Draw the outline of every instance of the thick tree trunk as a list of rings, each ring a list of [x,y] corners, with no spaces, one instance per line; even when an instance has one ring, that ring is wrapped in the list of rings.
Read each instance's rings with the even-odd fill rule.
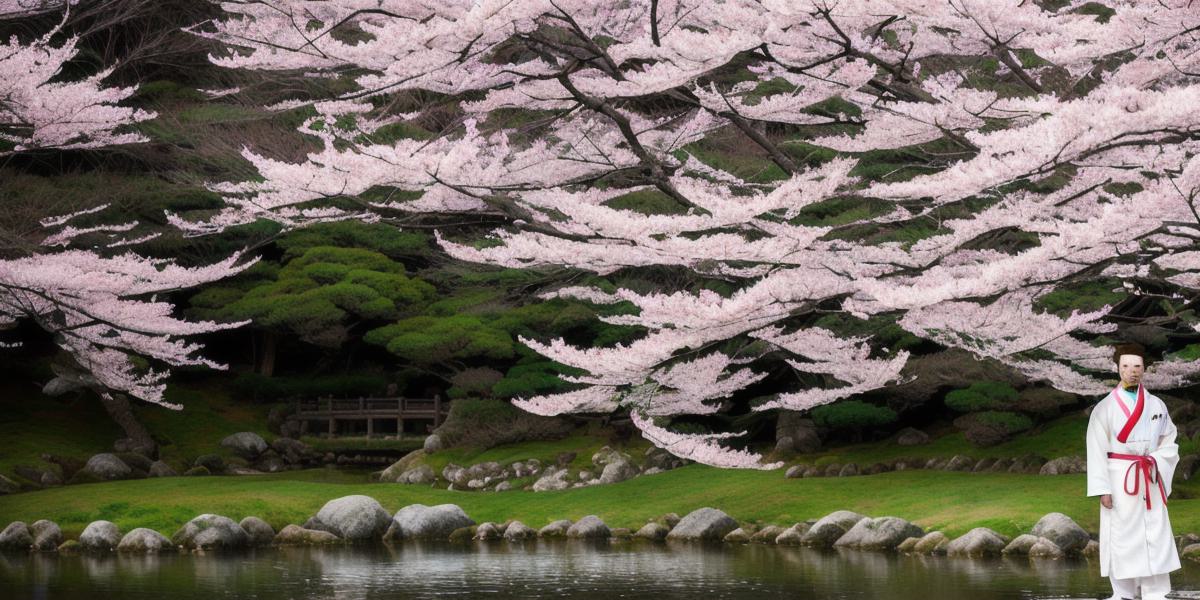
[[[135,450],[152,458],[157,456],[157,446],[148,430],[137,420],[127,397],[121,394],[100,394],[101,402],[111,418],[122,428],[128,438],[132,441]]]
[[[269,377],[273,376],[276,361],[278,342],[277,334],[268,331],[263,333],[263,346],[262,355],[259,366],[259,373],[264,376]]]

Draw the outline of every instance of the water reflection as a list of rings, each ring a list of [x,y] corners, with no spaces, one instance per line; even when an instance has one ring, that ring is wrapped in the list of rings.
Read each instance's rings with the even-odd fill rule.
[[[880,599],[909,600],[992,600],[1100,597],[1108,588],[1095,567],[1083,561],[1032,561],[1017,559],[965,560],[850,551],[822,552],[808,549],[752,545],[655,544],[632,542],[531,541],[519,544],[500,542],[467,546],[427,544],[341,548],[283,548],[219,554],[106,555],[100,556],[0,555],[0,598],[74,599],[108,597],[184,600],[252,597],[266,600],[334,598],[352,600],[485,596],[500,598],[642,598],[695,600],[698,596],[729,599],[798,598],[817,600]],[[1180,590],[1200,590],[1200,566],[1188,565],[1172,579]],[[1200,591],[1180,594],[1182,598],[1199,598]]]

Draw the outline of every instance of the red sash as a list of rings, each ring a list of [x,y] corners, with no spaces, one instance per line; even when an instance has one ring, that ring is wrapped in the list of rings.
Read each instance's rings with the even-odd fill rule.
[[[1140,495],[1140,488],[1143,480],[1145,484],[1144,498],[1147,510],[1151,510],[1151,495],[1152,483],[1157,482],[1163,504],[1167,505],[1167,498],[1164,485],[1158,472],[1156,460],[1151,456],[1121,454],[1109,452],[1107,456],[1112,459],[1128,460],[1132,462],[1125,475],[1124,489],[1127,494],[1134,496]]]
[[[1139,383],[1136,404],[1132,411],[1128,408],[1121,397],[1119,385],[1113,392],[1118,404],[1126,416],[1127,420],[1124,426],[1118,434],[1117,439],[1122,443],[1126,443],[1129,435],[1134,427],[1140,419],[1143,413],[1145,404],[1144,387]]]

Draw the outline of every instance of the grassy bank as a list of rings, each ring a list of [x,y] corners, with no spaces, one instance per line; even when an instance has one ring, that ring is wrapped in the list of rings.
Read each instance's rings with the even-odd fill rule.
[[[56,521],[70,537],[78,534],[89,521],[111,519],[125,531],[135,527],[150,527],[168,535],[193,516],[209,511],[238,519],[250,515],[261,516],[277,528],[289,523],[301,523],[332,498],[353,494],[371,495],[392,512],[410,503],[449,503],[459,504],[478,522],[516,518],[537,527],[551,520],[597,514],[611,526],[636,527],[667,512],[684,513],[704,505],[720,508],[742,522],[787,524],[821,516],[837,509],[852,509],[872,516],[894,515],[910,519],[927,528],[959,534],[978,526],[990,527],[1010,536],[1028,530],[1039,517],[1051,511],[1065,512],[1091,531],[1098,529],[1097,501],[1083,497],[1084,477],[909,471],[848,478],[784,479],[780,472],[720,470],[694,465],[613,485],[549,492],[459,492],[419,486],[366,482],[366,474],[323,469],[258,476],[148,479],[71,486],[0,497],[0,523],[47,518]],[[1183,486],[1170,506],[1176,532],[1200,532],[1200,500],[1185,499],[1200,489],[1192,482]]]

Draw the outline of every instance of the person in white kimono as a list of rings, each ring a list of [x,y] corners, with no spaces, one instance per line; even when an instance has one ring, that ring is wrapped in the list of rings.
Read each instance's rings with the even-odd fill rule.
[[[1114,592],[1112,600],[1134,599],[1140,587],[1142,600],[1164,600],[1170,589],[1169,573],[1181,567],[1168,516],[1167,500],[1171,492],[1172,479],[1178,460],[1177,430],[1164,403],[1142,386],[1145,363],[1145,352],[1139,345],[1129,344],[1116,347],[1114,358],[1121,381],[1092,411],[1087,432],[1087,496],[1100,496],[1100,574],[1109,578]]]

